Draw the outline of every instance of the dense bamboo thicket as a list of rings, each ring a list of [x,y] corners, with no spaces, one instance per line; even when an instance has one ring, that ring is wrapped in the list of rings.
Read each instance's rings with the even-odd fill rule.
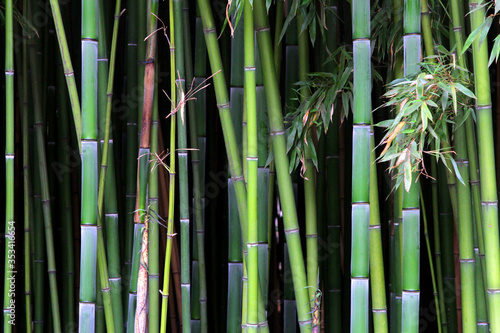
[[[1,211],[5,217],[0,238],[4,332],[396,332],[500,332],[500,238],[497,184],[500,179],[500,69],[497,62],[500,51],[499,6],[497,2],[417,0],[231,0],[104,1],[6,0],[0,4],[2,62],[6,70],[0,94],[4,119],[0,126],[5,163],[0,170],[5,175],[0,192]]]

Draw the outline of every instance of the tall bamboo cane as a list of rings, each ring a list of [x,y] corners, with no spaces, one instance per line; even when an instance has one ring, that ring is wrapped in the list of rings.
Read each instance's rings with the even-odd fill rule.
[[[306,271],[310,298],[313,299],[319,286],[318,249],[318,234],[315,184],[316,172],[312,159],[310,149],[315,149],[310,134],[306,136],[308,147],[305,152],[306,164],[305,162],[304,181],[305,219],[306,227]],[[304,18],[300,10],[297,14],[297,29],[299,57],[299,81],[306,82],[308,78],[307,75],[309,71],[309,42],[308,29],[303,30]],[[301,103],[309,98],[311,93],[308,87],[306,87],[300,91]],[[313,314],[313,330],[319,323],[319,306]]]
[[[497,187],[495,179],[494,152],[492,125],[490,82],[488,67],[488,48],[486,40],[479,44],[477,37],[473,43],[473,52],[476,104],[476,112],[478,132],[478,144],[479,166],[481,177],[481,190],[483,233],[485,248],[486,272],[486,288],[488,295],[488,309],[491,332],[500,332],[500,317],[497,315],[500,311],[500,244],[498,228],[498,214]],[[475,30],[484,21],[485,8],[472,0],[469,3],[471,23],[471,30]]]
[[[374,139],[373,130],[371,130],[371,136],[370,140],[371,144],[370,163],[370,194],[369,192],[370,203],[369,250],[370,272],[370,278],[372,298],[372,310],[374,325],[374,331],[378,333],[389,332],[387,311],[384,266],[382,239],[382,235],[380,221],[380,217],[379,196],[376,163]]]
[[[265,4],[263,0],[255,0],[254,5],[255,28],[257,35],[258,45],[264,79],[269,116],[269,122],[271,134],[282,207],[283,206],[285,231],[288,244],[296,299],[299,324],[302,332],[310,332],[312,328],[312,321],[309,300],[309,292],[306,287],[307,283],[302,250],[300,242],[299,230],[291,180],[288,170],[289,166],[288,159],[286,155],[286,147],[281,109],[281,105],[275,69],[272,44]]]
[[[174,7],[173,0],[169,0],[169,16],[170,38],[169,42],[170,58],[170,74],[171,92],[170,99],[171,103],[170,114],[171,125],[170,130],[170,161],[168,170],[169,174],[169,190],[167,228],[167,241],[166,246],[162,295],[161,314],[161,320],[160,333],[166,333],[167,329],[167,319],[169,295],[170,267],[172,252],[172,246],[174,234],[173,232],[175,193],[175,174],[176,170],[175,159],[176,135],[176,111],[177,96],[176,98],[177,89],[175,84],[176,72],[176,59],[175,49],[176,41],[175,28]]]
[[[206,90],[204,89],[197,94],[197,103],[194,103],[194,109],[193,113],[189,113],[189,118],[194,120],[190,123],[191,146],[195,148],[194,143],[197,143],[199,151],[193,150],[192,161],[195,166],[198,160],[198,168],[193,167],[193,182],[195,185],[198,178],[198,186],[193,190],[195,215],[194,217],[196,225],[198,220],[205,224],[204,208],[205,206],[205,190],[206,130]],[[196,6],[195,32],[194,69],[194,86],[198,86],[206,80],[206,73],[207,53],[202,20],[200,16],[199,6]],[[191,320],[193,333],[199,332],[200,328],[200,319],[199,274],[199,261],[197,245],[197,233],[195,228],[193,228],[192,278],[191,292]],[[189,106],[193,104],[192,101],[188,103],[188,112],[191,112]]]
[[[97,222],[98,168],[97,113],[97,56],[98,51],[97,18],[97,0],[87,0],[82,3],[82,193],[81,236],[80,283],[79,331],[94,332],[95,326],[96,278],[97,248]]]
[[[126,110],[126,141],[125,164],[125,199],[124,230],[125,238],[124,236],[123,275],[124,285],[130,285],[130,278],[132,255],[134,220],[134,213],[136,200],[137,182],[136,176],[137,172],[138,137],[137,120],[138,116],[139,100],[134,98],[139,93],[138,80],[137,58],[138,52],[137,38],[138,32],[138,18],[139,14],[137,8],[138,3],[135,1],[127,1],[127,41],[126,60],[127,68],[126,93],[127,97]],[[129,295],[125,292],[122,293],[124,314],[128,314]]]
[[[257,215],[258,185],[257,181],[258,173],[257,120],[256,98],[255,49],[254,24],[252,7],[249,0],[245,0],[244,7],[244,30],[245,56],[244,60],[245,78],[245,103],[247,115],[247,176],[248,224],[247,253],[248,297],[247,296],[248,305],[247,332],[258,332],[258,304],[259,280],[258,257],[258,228]]]
[[[16,61],[21,65],[20,76],[18,80],[18,85],[21,97],[20,106],[21,115],[22,147],[23,156],[22,161],[23,165],[24,215],[24,272],[25,316],[26,332],[31,333],[33,329],[32,296],[32,268],[31,264],[32,234],[32,220],[33,213],[32,188],[32,184],[30,172],[30,165],[29,130],[28,128],[29,118],[28,66],[27,41],[28,35],[23,29],[23,36],[22,53],[16,55]],[[23,8],[23,14],[27,16],[28,5]]]
[[[105,34],[103,3],[99,1],[99,31],[102,36],[99,41],[99,72],[99,79],[101,87],[99,91],[99,122],[101,126],[99,133],[102,143],[101,171],[100,171],[98,199],[98,225],[102,225],[103,218],[105,215],[106,241],[106,250],[104,244],[103,231],[98,229],[98,259],[105,306],[108,330],[112,327],[120,333],[123,329],[123,315],[121,299],[121,281],[119,263],[118,230],[118,217],[116,197],[116,185],[114,167],[113,143],[111,139],[111,114],[116,56],[116,48],[118,33],[118,26],[120,14],[121,0],[117,0],[115,8],[112,40],[111,47],[111,56],[108,69],[107,48]],[[109,259],[109,264],[106,260],[106,251]],[[105,95],[104,92],[103,86],[107,86]]]
[[[355,2],[352,8],[353,26],[354,89],[353,132],[352,151],[353,155],[352,164],[352,245],[351,272],[351,332],[368,332],[369,252],[369,241],[370,203],[369,199],[370,177],[370,135],[371,113],[371,98],[367,98],[371,93],[370,30],[370,1]]]
[[[186,74],[184,60],[185,54],[185,50],[184,29],[183,0],[174,0],[174,8],[175,42],[176,40],[175,50],[176,54],[175,59],[175,83],[177,91],[178,105],[177,129],[178,147],[177,153],[179,166],[178,170],[179,178],[180,230],[181,256],[181,284],[182,300],[183,332],[191,332],[190,318],[191,316],[190,309],[190,229],[189,190],[187,127],[188,116],[187,114],[185,97],[186,81],[185,83]],[[198,248],[204,247],[204,239],[201,237],[202,243],[198,243]],[[205,275],[204,269],[198,273]]]
[[[156,47],[156,25],[158,9],[158,0],[149,0],[147,7],[147,29],[148,35],[146,53],[146,64],[144,78],[144,88],[140,145],[139,153],[138,186],[138,207],[136,207],[136,213],[135,222],[137,227],[143,224],[144,228],[142,234],[140,257],[140,263],[138,271],[137,284],[137,302],[135,314],[135,332],[145,332],[147,328],[147,301],[148,285],[147,281],[148,271],[148,251],[149,221],[147,209],[148,194],[147,193],[147,185],[149,172],[150,141],[152,114],[154,101],[155,79]],[[132,276],[132,281],[136,277]],[[134,240],[139,241],[138,237]],[[135,263],[133,259],[133,267]]]
[[[15,300],[14,296],[15,292],[15,272],[16,267],[15,254],[15,234],[14,207],[14,106],[14,81],[13,14],[13,4],[12,0],[5,1],[5,29],[6,33],[5,42],[5,75],[6,97],[6,128],[5,156],[6,170],[6,201],[5,205],[6,209],[5,234],[5,258],[4,281],[4,299],[3,308],[4,312],[3,316],[4,332],[12,332],[15,325],[15,314]]]
[[[81,154],[82,152],[81,142],[82,130],[82,118],[76,83],[67,40],[58,0],[50,0],[50,5],[52,10],[52,14],[57,34],[58,41],[67,84],[67,87],[70,99],[73,115],[73,119],[75,127],[77,140]],[[83,102],[83,95],[82,100]]]
[[[459,236],[460,265],[462,306],[462,329],[466,332],[475,332],[477,327],[476,300],[476,283],[475,278],[476,274],[475,265],[474,243],[473,216],[470,186],[469,181],[469,166],[467,148],[466,127],[462,121],[466,111],[462,109],[458,111],[457,124],[462,124],[455,128],[455,147],[457,155],[457,162],[458,168],[464,182],[457,183],[458,200],[460,204],[458,208],[458,224],[457,228]],[[461,7],[458,2],[454,0],[451,4],[452,20],[457,51],[461,55],[463,46],[463,36],[459,8]],[[467,68],[466,58],[463,56],[458,58],[459,65],[463,68]]]
[[[152,167],[149,177],[148,190],[148,207],[149,221],[148,219],[149,235],[148,252],[149,256],[148,263],[148,305],[149,309],[148,314],[149,331],[154,332],[158,332],[160,328],[160,299],[159,301],[160,277],[159,251],[160,245],[160,230],[159,206],[159,193],[158,189],[159,175],[158,168]],[[158,88],[155,87],[151,125],[151,137],[150,142],[151,156],[158,156],[158,144],[159,134],[158,127],[159,123],[158,118]],[[158,70],[156,70],[156,76],[158,76]],[[157,69],[159,66],[157,63]]]
[[[228,178],[228,242],[228,282],[227,315],[227,330],[232,331],[247,330],[248,310],[248,272],[247,267],[244,267],[244,253],[247,253],[246,244],[242,245],[242,236],[241,223],[238,212],[238,203],[234,186],[234,182],[229,173]],[[244,56],[245,52],[244,45],[244,14],[232,32],[229,82],[230,86],[229,91],[229,96],[231,112],[231,116],[236,139],[237,146],[242,150],[243,159],[242,168],[245,181],[247,181],[246,171],[246,144],[247,140],[246,135],[246,109],[244,100]],[[232,21],[236,21],[236,14],[233,14]],[[247,233],[248,229],[243,232]]]
[[[190,136],[189,141],[189,145],[192,149],[191,156],[193,175],[193,194],[194,222],[195,222],[193,242],[193,276],[198,282],[200,277],[206,279],[206,273],[200,276],[199,267],[199,260],[194,261],[195,243],[196,245],[196,256],[198,260],[198,252],[197,247],[198,243],[197,236],[199,231],[204,240],[204,218],[203,214],[204,198],[204,163],[205,143],[204,139],[198,139],[198,135],[202,133],[198,125],[200,122],[204,127],[204,115],[196,114],[196,108],[203,111],[205,106],[205,89],[197,93],[197,104],[191,98],[187,103],[189,131]],[[183,29],[182,27],[184,41],[186,78],[187,83],[197,87],[204,82],[204,74],[198,77],[205,69],[205,61],[197,61],[195,70],[197,75],[193,79],[193,61],[192,56],[188,0],[183,0]],[[183,315],[183,328],[196,330],[186,323],[191,320],[193,308],[199,309],[199,297],[193,302],[190,301],[190,295],[187,294],[188,300],[181,302],[187,308]],[[206,58],[205,44],[203,40],[203,32],[196,29],[195,44],[198,58]],[[190,276],[186,277],[185,285],[189,284],[189,289],[193,296],[194,284],[190,280]],[[201,25],[197,16],[196,24]],[[198,221],[202,222],[198,228]],[[206,281],[202,284],[206,285]]]
[[[420,254],[420,218],[418,185],[412,180],[417,178],[413,173],[411,186],[403,192],[403,213],[402,270],[403,274],[402,281],[402,332],[418,332],[419,302],[420,295],[419,288]],[[404,74],[407,75],[413,74],[419,70],[418,64],[421,58],[420,15],[421,6],[419,0],[404,0],[404,18],[403,22],[404,34],[403,40],[404,58]]]

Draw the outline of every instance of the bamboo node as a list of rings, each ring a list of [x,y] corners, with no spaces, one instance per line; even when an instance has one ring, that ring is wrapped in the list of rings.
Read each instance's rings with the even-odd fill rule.
[[[214,28],[205,28],[207,29],[203,29],[203,31],[205,34],[214,33],[216,32],[216,29]]]
[[[271,131],[268,133],[272,136],[283,135],[285,134],[285,131],[283,130],[280,130],[276,131]]]
[[[299,228],[295,228],[286,230],[285,231],[286,234],[295,233],[299,232]]]
[[[229,103],[217,104],[217,108],[221,109],[225,108],[229,108],[230,107],[230,103],[228,102]]]
[[[492,105],[491,104],[487,104],[485,105],[476,105],[475,108],[477,110],[487,109],[491,109],[492,107]]]
[[[259,33],[262,32],[270,31],[270,28],[267,26],[260,28],[255,28],[255,31]]]

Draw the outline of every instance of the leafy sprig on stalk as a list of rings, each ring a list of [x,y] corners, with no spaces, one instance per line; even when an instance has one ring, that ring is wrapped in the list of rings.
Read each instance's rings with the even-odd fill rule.
[[[333,116],[336,103],[342,102],[342,120],[347,116],[352,106],[353,95],[352,94],[352,74],[353,64],[352,53],[344,46],[337,49],[330,57],[331,61],[336,62],[335,71],[330,73],[309,73],[310,79],[305,82],[301,81],[296,83],[299,87],[296,94],[300,94],[300,90],[304,88],[309,88],[312,92],[311,97],[305,101],[296,109],[291,111],[285,118],[292,119],[291,123],[287,130],[287,150],[290,155],[290,164],[289,171],[291,172],[302,162],[303,167],[305,164],[305,149],[309,149],[313,163],[317,169],[317,158],[314,143],[307,139],[308,137],[318,139],[322,132],[326,133]]]
[[[412,180],[412,172],[427,175],[423,160],[424,152],[444,161],[444,165],[449,165],[447,161],[451,162],[458,179],[463,182],[459,173],[451,150],[441,148],[441,142],[449,142],[448,133],[448,125],[459,126],[473,113],[472,103],[475,97],[469,87],[472,85],[467,71],[454,63],[454,55],[444,50],[444,55],[435,57],[436,63],[426,62],[420,63],[421,71],[414,75],[395,80],[390,83],[388,92],[383,96],[389,99],[383,106],[388,107],[397,106],[397,113],[394,119],[382,121],[377,126],[386,128],[386,133],[379,145],[386,145],[379,157],[379,162],[389,162],[389,171],[395,172],[396,188],[404,181],[405,190],[409,190]],[[457,112],[465,112],[462,122],[456,123]],[[425,150],[432,141],[435,145],[435,151]]]

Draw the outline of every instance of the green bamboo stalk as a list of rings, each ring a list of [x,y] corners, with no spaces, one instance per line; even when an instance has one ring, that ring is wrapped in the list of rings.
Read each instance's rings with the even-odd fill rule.
[[[457,184],[458,200],[460,204],[458,208],[458,229],[460,261],[461,283],[462,317],[462,329],[467,332],[476,332],[477,321],[476,308],[476,294],[475,277],[476,273],[475,266],[474,242],[473,237],[474,233],[473,224],[473,213],[471,203],[471,194],[469,180],[469,165],[467,153],[466,131],[465,126],[458,126],[455,130],[455,149],[458,157],[456,157],[458,168],[464,182]],[[452,21],[457,52],[461,55],[463,47],[463,36],[459,8],[461,7],[456,0],[451,2]],[[466,59],[464,56],[458,58],[459,65],[463,68],[467,68]],[[459,110],[457,118],[457,123],[461,124],[464,116],[464,110]]]
[[[369,195],[370,181],[370,135],[371,113],[371,99],[366,97],[371,95],[370,27],[370,4],[368,0],[355,3],[352,8],[353,26],[354,89],[353,129],[352,148],[352,241],[351,274],[351,332],[368,332],[369,264],[369,233],[370,199]]]
[[[291,278],[290,255],[287,244],[285,242],[283,251],[284,255],[284,265],[283,269],[284,275],[284,294],[283,296],[284,300],[283,323],[283,331],[286,332],[295,333],[297,324],[297,310],[296,301],[294,295],[294,289],[293,282]]]
[[[137,181],[136,177],[137,173],[138,131],[137,127],[138,109],[139,103],[137,95],[143,92],[139,92],[138,81],[138,52],[137,48],[138,30],[138,12],[137,8],[138,2],[134,1],[127,1],[127,48],[126,52],[127,70],[126,92],[127,96],[126,110],[127,114],[126,121],[126,144],[127,148],[125,154],[125,191],[126,195],[125,202],[124,227],[125,231],[124,248],[123,281],[125,285],[130,285],[130,278],[132,255],[134,224],[134,213],[136,201]],[[128,313],[129,296],[125,291],[123,294],[123,305],[124,313]]]
[[[194,103],[194,114],[189,113],[189,117],[195,121],[190,122],[191,145],[194,149],[194,144],[197,144],[199,151],[194,150],[192,155],[193,169],[193,185],[198,179],[198,189],[193,191],[195,214],[195,226],[201,220],[204,226],[205,216],[205,189],[204,185],[205,181],[206,139],[206,90],[204,89],[197,93],[197,103]],[[205,40],[203,30],[203,25],[198,5],[196,6],[195,35],[194,87],[202,86],[206,79],[206,65],[207,53]],[[192,331],[196,333],[200,331],[200,315],[199,278],[199,266],[196,228],[193,228],[192,278],[191,289],[191,323]],[[199,167],[195,169],[196,161],[199,161]],[[189,106],[192,102],[188,102],[188,112],[191,112]]]
[[[371,130],[370,176],[370,194],[369,192],[370,204],[369,249],[370,277],[372,300],[372,312],[375,332],[389,332],[388,324],[384,268],[382,240],[382,235],[380,221],[379,193],[378,188],[376,162],[374,139],[373,130]]]
[[[229,101],[227,94],[227,86],[223,71],[219,47],[211,8],[208,0],[198,0],[198,4],[201,12],[203,25],[209,58],[212,70],[217,102],[224,135],[229,164],[230,171],[234,184],[242,228],[243,239],[247,240],[247,206],[246,191],[243,177],[241,164],[238,151],[237,142],[231,117]]]
[[[297,18],[293,17],[289,24],[287,31],[285,33],[285,79],[284,92],[285,102],[283,112],[286,116],[286,108],[294,109],[298,108],[299,104],[294,87],[295,83],[299,81],[298,72],[299,52],[298,51],[298,37]],[[285,305],[283,314],[284,318],[284,326],[285,330],[295,332],[297,327],[297,316],[296,301],[294,293],[293,282],[291,278],[291,270],[288,249],[285,238],[284,246],[286,253],[284,249],[284,257],[285,265],[284,272],[285,276],[284,280],[284,301]],[[297,206],[299,172],[297,170],[292,173],[292,186],[294,193],[294,199]],[[288,12],[292,4],[287,2],[284,6],[284,11]],[[289,118],[284,119],[285,127],[293,120]],[[277,74],[282,68],[277,68]],[[272,135],[269,140],[272,141]],[[278,74],[276,79],[279,80]]]
[[[485,288],[486,280],[486,264],[484,258],[484,241],[482,229],[482,218],[480,192],[477,159],[477,148],[473,124],[473,121],[469,116],[465,122],[467,142],[467,150],[469,161],[469,170],[473,207],[475,239],[474,240],[474,248],[476,264],[476,295],[478,332],[488,332],[489,326],[487,316],[487,296]]]
[[[30,52],[30,61],[32,68],[35,68],[32,79],[34,100],[34,126],[36,145],[38,156],[38,169],[41,188],[41,198],[43,214],[43,219],[45,231],[45,237],[48,265],[50,293],[51,293],[51,305],[53,325],[53,329],[58,332],[61,331],[58,294],[57,287],[55,257],[52,229],[51,200],[48,181],[48,173],[46,159],[44,124],[41,105],[42,97],[40,75],[40,71],[35,69],[39,66],[36,52]]]
[[[33,156],[34,162],[32,163],[33,167],[33,177],[34,181],[33,196],[33,201],[34,207],[33,212],[34,217],[33,221],[34,241],[34,253],[33,257],[34,261],[33,268],[34,276],[39,277],[34,280],[34,319],[34,332],[45,332],[46,327],[45,316],[45,306],[44,302],[45,296],[45,280],[46,251],[44,234],[43,217],[42,204],[41,200],[40,169],[39,163],[37,163],[39,153],[35,148]]]
[[[17,53],[16,60],[20,65],[18,84],[20,95],[21,126],[22,144],[23,181],[24,219],[24,294],[25,318],[26,332],[31,333],[33,329],[32,294],[32,275],[31,257],[32,239],[31,232],[33,212],[32,191],[32,184],[30,172],[30,166],[29,129],[29,115],[28,82],[29,78],[28,73],[28,66],[27,43],[28,34],[23,30],[22,54]],[[23,9],[23,14],[27,17],[28,7],[26,4]]]
[[[171,93],[170,99],[171,103],[171,109],[170,118],[171,122],[170,135],[170,161],[168,169],[169,175],[169,189],[167,229],[167,239],[165,257],[163,285],[160,324],[160,333],[166,333],[167,329],[167,320],[169,293],[170,265],[171,261],[172,246],[174,234],[173,227],[175,195],[175,175],[176,169],[175,160],[176,138],[176,117],[177,115],[175,111],[177,106],[177,90],[175,82],[176,78],[176,56],[175,51],[176,41],[174,11],[174,7],[173,0],[169,0],[169,18],[170,38],[169,42],[170,58],[170,71]]]
[[[473,217],[471,203],[471,197],[469,181],[469,167],[468,163],[465,130],[465,126],[459,126],[455,131],[455,148],[457,155],[456,159],[458,168],[464,183],[458,183],[458,199],[460,203],[458,209],[459,213],[458,220],[458,228],[460,263],[461,289],[462,311],[462,328],[464,332],[476,332],[477,322],[476,309],[475,264],[475,260],[473,238],[474,233],[473,228]],[[461,109],[457,118],[457,122],[461,123],[464,115]]]
[[[193,217],[196,226],[196,221],[201,221],[204,227],[203,209],[204,205],[203,192],[203,178],[204,168],[203,161],[200,157],[205,153],[198,148],[204,146],[198,143],[198,134],[197,121],[202,121],[204,127],[204,120],[200,117],[196,115],[196,108],[204,108],[204,103],[205,89],[197,93],[197,97],[198,103],[191,99],[187,103],[189,131],[189,144],[192,150],[191,156],[193,175],[193,206],[194,212]],[[198,280],[199,275],[198,270],[198,260],[194,260],[197,241],[196,234],[196,228],[192,228],[193,232],[193,253],[192,266],[193,282],[188,275],[185,280],[189,283],[190,295],[184,296],[189,298],[181,303],[186,307],[186,311],[183,310],[183,323],[182,328],[186,327],[186,332],[189,331],[195,332],[196,330],[191,326],[194,308],[199,309],[199,297],[193,297],[194,302],[191,301],[191,296],[195,288],[194,277]],[[190,23],[189,4],[187,0],[183,0],[183,34],[185,55],[186,83],[196,87],[205,80],[198,81],[198,77],[193,78],[193,60],[192,56]],[[204,45],[203,36],[203,32],[196,29],[195,43],[200,42],[202,49]],[[206,58],[206,52],[202,52],[202,57]],[[201,24],[196,17],[196,23]],[[196,272],[193,271],[196,266]],[[195,104],[203,104],[198,106]]]
[[[98,199],[98,226],[102,225],[103,218],[105,215],[106,241],[105,249],[102,228],[98,232],[98,257],[103,295],[108,331],[112,329],[122,333],[123,313],[121,299],[121,284],[118,235],[118,216],[114,164],[113,141],[111,139],[111,113],[116,55],[116,48],[121,4],[120,0],[116,2],[113,29],[113,34],[111,46],[111,54],[108,71],[107,47],[105,35],[103,3],[99,1],[99,30],[101,37],[99,43],[99,80],[102,87],[107,86],[106,93],[103,93],[104,89],[99,89],[99,115],[100,129],[99,134],[102,147],[101,169],[100,173]],[[109,259],[109,264],[106,260],[106,249]]]
[[[228,212],[229,226],[228,263],[228,287],[227,332],[238,332],[245,328],[247,322],[246,318],[242,318],[242,313],[246,311],[247,304],[242,301],[242,296],[245,295],[248,286],[246,282],[246,270],[243,265],[243,257],[241,239],[241,229],[237,205],[234,201],[235,196],[233,183],[232,179],[228,179]]]
[[[186,95],[186,74],[184,62],[185,43],[184,38],[184,29],[183,0],[174,0],[174,11],[175,39],[176,43],[175,48],[176,55],[175,57],[176,65],[175,83],[177,90],[178,105],[177,130],[178,148],[177,152],[179,167],[179,189],[181,252],[181,284],[182,302],[183,332],[191,332],[190,317],[190,228],[189,194],[188,154],[187,131],[187,114],[185,97]],[[204,278],[205,272],[204,270],[199,272]],[[197,245],[204,247],[204,242]]]
[[[390,269],[391,273],[391,289],[392,287],[391,298],[390,314],[391,322],[391,331],[397,332],[401,331],[402,313],[402,270],[401,244],[402,208],[403,188],[401,187],[395,190],[393,197],[393,202],[394,206],[391,237],[392,241],[391,250],[391,264]],[[402,28],[403,16],[403,0],[393,0],[392,16],[396,26]],[[400,50],[396,50],[393,66],[394,75],[395,79],[402,78],[404,74],[403,65],[403,55]]]
[[[98,185],[98,172],[97,109],[98,73],[97,62],[98,56],[97,1],[88,1],[82,2],[82,127],[82,174],[81,247],[80,270],[80,296],[79,319],[79,331],[93,332],[95,328],[96,276],[97,250],[97,231],[98,209],[97,205]]]
[[[274,59],[276,71],[276,75],[279,80],[281,72],[282,54],[282,45],[280,37],[282,30],[285,17],[284,10],[285,4],[285,0],[276,0],[276,7],[275,30],[274,41]]]
[[[267,107],[263,82],[262,68],[258,52],[258,47],[256,39],[254,38],[255,49],[256,77],[256,95],[257,121],[257,153],[258,168],[257,185],[258,191],[257,212],[258,232],[259,280],[261,292],[263,296],[263,304],[258,305],[263,307],[259,311],[259,322],[264,325],[264,319],[267,323],[267,317],[265,311],[268,311],[268,297],[270,273],[270,242],[271,236],[273,203],[272,200],[274,188],[269,185],[270,173],[270,169],[266,165],[269,154],[269,129],[267,117]]]
[[[306,138],[309,146],[305,151],[305,155],[306,161],[304,175],[304,189],[305,211],[306,235],[306,270],[310,299],[313,299],[319,287],[318,249],[318,234],[315,181],[316,181],[316,171],[311,156],[310,149],[315,149],[310,134]],[[300,9],[297,14],[297,29],[299,57],[299,80],[305,83],[308,79],[309,65],[309,29],[302,30],[304,22],[304,18]],[[300,91],[301,101],[303,103],[310,97],[311,93],[308,86]],[[313,318],[313,331],[319,324],[320,317],[319,314],[319,307],[314,309]]]
[[[229,230],[228,237],[230,255],[231,267],[228,266],[228,283],[232,286],[243,283],[242,287],[232,289],[228,287],[227,320],[227,327],[228,331],[247,331],[248,309],[248,267],[245,268],[243,255],[247,253],[247,244],[242,244],[242,232],[246,234],[249,230],[241,231],[242,226],[238,213],[238,206],[236,194],[234,187],[234,182],[229,174],[228,183],[228,208],[230,212],[228,216]],[[247,144],[246,129],[246,107],[244,87],[244,28],[245,16],[244,14],[232,32],[231,49],[230,86],[229,95],[232,122],[235,133],[237,146],[242,149],[243,161],[242,168],[245,181],[247,181],[246,144]],[[231,277],[229,269],[235,271],[235,275]],[[233,15],[233,21],[236,21],[236,15]],[[243,273],[238,273],[239,269]]]
[[[258,259],[258,193],[258,156],[256,90],[255,55],[255,43],[253,13],[251,5],[249,0],[245,0],[244,7],[244,45],[245,55],[244,59],[245,81],[244,87],[245,91],[245,103],[247,115],[247,181],[248,235],[246,247],[247,251],[248,297],[247,296],[248,305],[247,332],[257,332],[259,324],[258,307],[259,272]]]
[[[414,180],[408,189],[403,192],[403,226],[402,235],[403,235],[402,246],[402,332],[418,332],[419,323],[419,309],[420,287],[419,283],[420,261],[420,218],[418,185]],[[404,74],[407,75],[413,74],[419,71],[419,64],[421,58],[420,15],[421,5],[419,0],[404,0],[404,17],[403,21],[404,35],[403,40]],[[412,174],[412,179],[417,179],[416,174]]]
[[[491,332],[500,332],[500,318],[496,315],[500,310],[500,257],[499,252],[500,244],[498,229],[498,218],[497,187],[495,179],[494,152],[492,125],[490,82],[488,68],[488,42],[484,40],[480,46],[478,38],[473,43],[473,54],[476,103],[476,111],[478,134],[479,169],[481,174],[481,190],[483,233],[485,247],[486,273],[486,288],[488,296],[488,309]],[[476,2],[471,0],[469,4],[471,23],[471,30],[474,31],[484,21],[485,9]]]
[[[438,167],[438,180],[440,221],[439,221],[441,241],[442,259],[443,283],[443,294],[445,295],[444,304],[446,310],[447,326],[448,332],[455,332],[458,330],[457,323],[456,298],[455,289],[455,272],[453,256],[453,219],[450,196],[445,179],[447,170],[444,170],[444,167],[441,163]]]
[[[159,278],[160,274],[159,261],[160,233],[159,201],[158,184],[159,178],[157,167],[152,167],[149,177],[148,190],[148,212],[149,218],[148,222],[149,228],[149,235],[148,252],[149,256],[148,263],[148,314],[149,332],[159,332],[160,314],[160,306],[159,293],[160,285]],[[158,129],[158,88],[155,87],[151,125],[151,132],[150,147],[152,156],[156,156],[159,154],[158,143],[159,132]],[[154,72],[158,75],[158,69]]]
[[[12,317],[12,312],[15,312],[13,287],[15,288],[15,272],[16,267],[15,260],[15,228],[16,224],[14,218],[14,118],[14,61],[13,14],[13,4],[12,0],[6,0],[5,5],[5,62],[6,112],[5,116],[6,122],[5,160],[6,194],[5,212],[6,216],[5,225],[5,255],[4,278],[4,297],[3,308],[4,312],[3,316],[4,332],[13,332],[15,324],[15,313]]]
[[[312,328],[312,319],[309,301],[309,292],[306,287],[307,283],[302,250],[300,242],[299,230],[291,180],[288,170],[289,165],[286,153],[286,147],[281,109],[281,105],[274,63],[272,44],[265,4],[262,0],[256,0],[254,4],[254,17],[263,76],[269,115],[270,134],[271,134],[282,207],[283,207],[285,232],[290,252],[290,259],[296,299],[299,324],[302,332],[310,332]]]
[[[82,148],[81,144],[83,120],[80,108],[80,102],[78,96],[77,88],[67,40],[58,0],[50,0],[50,4],[58,41],[60,51],[66,79],[69,96],[72,109],[74,125],[75,125],[76,135],[80,153],[82,153]],[[82,92],[82,102],[83,100],[83,90]]]
[[[96,291],[97,289],[96,298],[96,313],[95,328],[95,332],[104,332],[106,329],[106,321],[104,308],[103,295],[102,290],[106,288],[101,287],[101,281],[100,276],[96,280]],[[98,272],[100,271],[99,267],[97,267]],[[99,244],[99,239],[98,242]],[[99,258],[99,253],[98,255]],[[99,252],[99,248],[98,251]]]

